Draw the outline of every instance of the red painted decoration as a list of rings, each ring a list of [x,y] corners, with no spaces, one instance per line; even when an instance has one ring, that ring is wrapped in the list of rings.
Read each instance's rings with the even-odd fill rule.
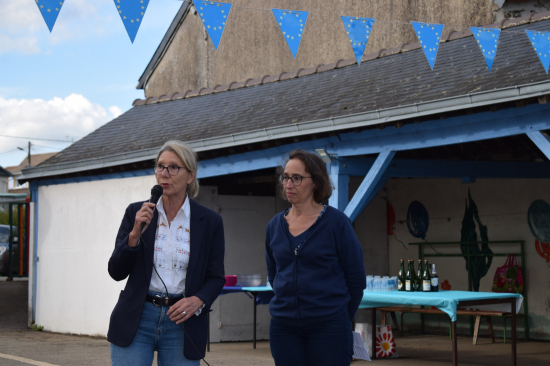
[[[447,281],[449,280],[444,280],[444,281],[441,285],[441,289],[447,291],[451,290],[451,284]]]
[[[550,263],[550,244],[548,243],[540,242],[537,240],[535,240],[535,247],[537,252],[542,258],[546,260],[547,263]]]

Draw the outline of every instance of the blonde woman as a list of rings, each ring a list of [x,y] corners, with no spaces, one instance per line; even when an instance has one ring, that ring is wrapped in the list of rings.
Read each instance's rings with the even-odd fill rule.
[[[127,208],[118,233],[114,250],[108,265],[109,274],[115,281],[128,280],[111,315],[108,336],[111,347],[111,357],[113,366],[129,365],[134,366],[152,366],[154,351],[158,351],[158,365],[199,365],[200,359],[204,357],[208,330],[207,315],[213,302],[219,295],[225,283],[224,270],[224,235],[222,219],[220,215],[192,200],[198,194],[199,186],[196,176],[197,170],[197,158],[193,150],[180,141],[167,141],[159,151],[154,167],[157,183],[163,187],[163,194],[157,205],[147,202],[138,202],[131,204]],[[143,223],[146,228],[139,235]]]

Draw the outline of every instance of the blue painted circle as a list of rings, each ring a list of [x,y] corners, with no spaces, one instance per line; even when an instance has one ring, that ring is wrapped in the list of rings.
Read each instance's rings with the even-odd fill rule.
[[[542,242],[546,243],[550,243],[550,204],[543,200],[538,199],[531,204],[529,208],[527,217],[529,226],[531,231],[535,238]]]
[[[425,239],[427,232],[429,224],[429,216],[427,211],[423,204],[417,201],[413,201],[410,205],[408,209],[407,218],[407,224],[410,234],[416,238]]]

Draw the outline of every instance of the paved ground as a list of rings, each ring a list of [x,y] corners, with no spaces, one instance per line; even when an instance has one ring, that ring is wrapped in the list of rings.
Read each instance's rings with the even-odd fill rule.
[[[28,365],[45,366],[105,366],[110,365],[109,344],[104,338],[98,338],[30,331],[26,326],[26,294],[27,282],[6,282],[0,278],[0,366],[24,366]],[[369,363],[364,361],[353,361],[352,366],[370,365],[397,366],[430,366],[449,365],[451,361],[451,344],[447,336],[427,336],[410,335],[396,339],[400,359],[380,360]],[[237,342],[212,344],[210,353],[205,357],[211,366],[235,366],[274,365],[267,340],[258,343],[257,349],[253,351],[251,342]],[[460,337],[458,340],[459,360],[460,365],[470,365],[499,366],[510,365],[511,346],[497,339],[497,344],[490,344],[488,338],[481,338],[477,346],[473,346],[470,338]],[[550,342],[518,342],[518,366],[546,366],[550,364]]]

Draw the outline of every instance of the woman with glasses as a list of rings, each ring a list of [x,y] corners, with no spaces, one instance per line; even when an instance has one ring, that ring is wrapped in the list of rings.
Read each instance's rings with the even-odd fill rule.
[[[128,205],[117,236],[115,248],[108,264],[109,275],[116,281],[128,279],[110,318],[108,339],[111,343],[112,366],[128,365],[137,366],[153,365],[154,350],[158,352],[158,365],[198,365],[205,352],[208,328],[207,315],[213,302],[219,295],[225,283],[224,268],[224,234],[221,216],[192,200],[198,195],[197,166],[196,153],[181,141],[167,141],[157,155],[154,170],[157,182],[163,189],[162,196],[157,205],[147,202],[139,202]]]
[[[290,208],[276,215],[268,225],[266,233],[266,258],[269,281],[275,294],[268,308],[272,316],[270,328],[270,342],[271,352],[277,366],[297,365],[334,366],[350,365],[353,353],[353,340],[351,324],[361,301],[366,280],[361,247],[350,221],[341,211],[323,204],[331,195],[332,187],[325,163],[315,154],[299,150],[293,150],[284,166],[279,170],[282,196],[292,204]]]

